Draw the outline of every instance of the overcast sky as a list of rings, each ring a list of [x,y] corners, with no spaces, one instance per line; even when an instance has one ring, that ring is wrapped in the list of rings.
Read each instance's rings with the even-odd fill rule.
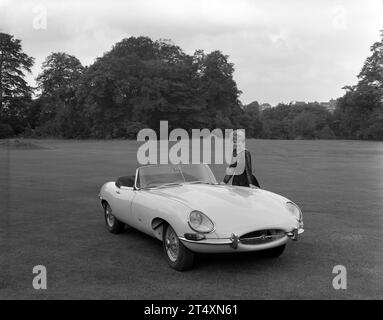
[[[116,42],[126,37],[144,35],[155,39],[164,38],[171,39],[191,55],[195,49],[204,49],[206,53],[217,49],[230,56],[230,61],[235,64],[235,79],[242,94],[241,99],[244,104],[254,100],[274,104],[296,100],[303,101],[324,101],[341,96],[345,85],[355,84],[357,76],[372,44],[379,39],[379,30],[383,30],[383,0],[270,0],[266,1],[250,0],[51,0],[0,0],[0,31],[13,34],[23,41],[24,51],[37,59],[30,81],[37,76],[43,60],[51,52],[62,51],[75,55],[87,66],[109,49]]]

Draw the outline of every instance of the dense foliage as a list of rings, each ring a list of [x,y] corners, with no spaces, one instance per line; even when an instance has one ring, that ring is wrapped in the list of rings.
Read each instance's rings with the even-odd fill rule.
[[[373,44],[371,48],[372,55],[367,58],[363,67],[358,77],[359,81],[355,86],[351,86],[345,87],[346,93],[343,97],[338,100],[338,107],[335,113],[335,122],[338,128],[337,132],[340,137],[354,139],[366,139],[383,140],[383,31],[381,41]]]
[[[261,122],[263,126],[261,137],[272,139],[333,139],[335,136],[332,126],[332,114],[317,103],[307,103],[309,104],[295,105],[289,105],[281,104],[274,108],[266,109],[261,116]]]
[[[101,138],[134,137],[139,129],[144,127],[157,128],[161,120],[169,120],[169,127],[196,128],[202,127],[231,126],[235,125],[230,120],[233,112],[239,105],[238,97],[239,92],[232,78],[234,67],[227,61],[227,57],[217,51],[207,54],[202,51],[198,51],[192,56],[187,55],[178,47],[168,41],[153,41],[147,37],[132,38],[121,41],[86,70],[79,83],[77,93],[78,105],[82,107],[83,115],[82,121],[83,127],[82,135]]]
[[[169,130],[176,127],[190,130],[194,128],[245,128],[247,137],[275,139],[326,139],[341,138],[364,139],[383,139],[383,41],[374,44],[371,49],[372,54],[366,61],[359,76],[359,84],[346,88],[346,94],[338,100],[336,111],[332,113],[318,103],[282,104],[272,108],[268,104],[259,105],[256,101],[244,107],[239,100],[240,92],[233,78],[234,66],[221,51],[207,53],[199,49],[192,55],[187,54],[178,46],[167,40],[154,41],[147,37],[130,37],[115,44],[112,49],[86,68],[77,58],[66,53],[58,52],[50,54],[43,63],[41,72],[36,79],[35,98],[31,98],[32,90],[24,79],[25,71],[30,72],[34,60],[22,52],[20,41],[7,34],[0,34],[0,98],[1,103],[0,138],[18,135],[41,137],[86,138],[134,138],[140,129],[147,127],[157,130],[161,120],[169,120]]]
[[[31,68],[34,60],[22,51],[21,41],[8,34],[0,33],[0,138],[22,133],[27,123],[28,114],[31,102],[32,89],[25,80],[25,72],[31,72]]]

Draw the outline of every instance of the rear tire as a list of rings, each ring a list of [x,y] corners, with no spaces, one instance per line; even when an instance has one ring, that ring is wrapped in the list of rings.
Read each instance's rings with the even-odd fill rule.
[[[183,271],[192,268],[194,261],[194,253],[185,247],[179,239],[173,228],[169,225],[167,225],[163,234],[163,247],[166,258],[168,263],[170,267],[178,271]]]
[[[106,226],[109,232],[114,233],[112,234],[117,234],[121,233],[124,229],[125,228],[125,224],[121,222],[112,214],[112,210],[109,204],[105,202],[104,207],[104,213]]]
[[[273,248],[262,251],[263,256],[270,258],[276,258],[280,256],[284,251],[286,247],[286,244]]]

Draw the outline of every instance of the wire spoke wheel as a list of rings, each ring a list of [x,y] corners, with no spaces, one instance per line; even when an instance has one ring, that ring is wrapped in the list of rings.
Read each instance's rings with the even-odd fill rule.
[[[168,227],[166,231],[165,240],[165,242],[166,252],[169,258],[172,262],[176,262],[179,256],[180,245],[178,237],[175,232],[171,227]]]
[[[105,210],[106,217],[107,223],[110,227],[113,227],[115,222],[115,218],[113,214],[112,215],[112,210],[108,204]]]
[[[116,234],[120,233],[124,231],[125,225],[124,223],[118,220],[113,213],[113,211],[109,203],[105,202],[101,205],[103,205],[104,211],[104,220],[108,231],[114,234]]]

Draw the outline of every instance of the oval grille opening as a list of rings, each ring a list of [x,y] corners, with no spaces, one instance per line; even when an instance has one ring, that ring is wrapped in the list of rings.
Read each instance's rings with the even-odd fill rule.
[[[248,233],[240,237],[239,239],[242,244],[260,244],[274,241],[281,238],[285,236],[285,232],[283,230],[275,229],[267,229],[265,230],[259,230]]]

